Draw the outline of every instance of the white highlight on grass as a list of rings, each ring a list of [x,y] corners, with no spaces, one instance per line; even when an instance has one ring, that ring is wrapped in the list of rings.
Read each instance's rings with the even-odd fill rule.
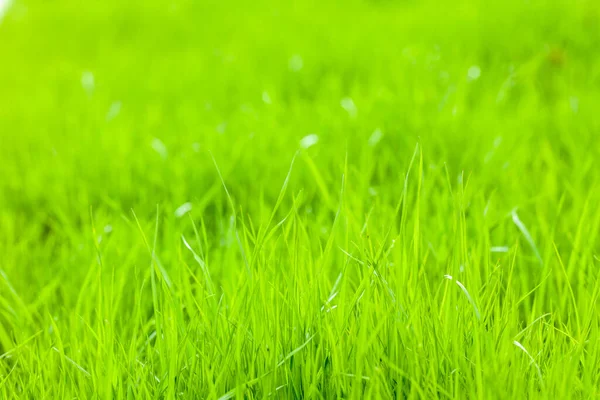
[[[113,230],[113,228],[110,224],[106,224],[108,225],[105,225],[103,229],[106,234],[110,234]]]
[[[302,57],[299,55],[293,55],[290,59],[288,65],[290,70],[296,72],[300,71],[303,68],[304,64]]]
[[[330,304],[333,299],[339,294],[338,287],[341,281],[343,274],[344,273],[340,272],[333,286],[329,297],[321,308],[321,311],[324,311],[326,307],[328,308],[327,312],[328,312],[338,307],[336,306],[338,305],[331,306]]]
[[[496,151],[502,142],[502,138],[503,137],[500,136],[496,137],[493,143],[493,149],[490,150],[486,155],[484,159],[484,162],[487,163],[491,160]]]
[[[480,312],[479,312],[478,308],[466,288],[460,281],[456,280],[454,280],[454,282],[458,285],[465,295],[472,306],[474,310],[474,312],[478,320],[481,320]],[[443,276],[449,280],[453,281],[453,276],[447,274]]]
[[[371,135],[368,140],[368,142],[369,146],[374,147],[380,142],[383,137],[383,133],[378,127]]]
[[[153,138],[151,144],[152,148],[164,159],[166,159],[168,155],[168,152],[166,147],[164,143],[158,138]]]
[[[457,280],[455,282],[462,290],[473,307],[474,309],[475,314],[478,320],[480,320],[481,319],[479,310],[478,309],[474,301],[471,297],[469,293],[463,284]]]
[[[272,101],[270,96],[268,92],[267,91],[263,91],[262,95],[262,99],[264,103],[269,105],[272,104]]]
[[[300,142],[300,147],[306,149],[316,144],[319,140],[318,135],[314,134],[309,134],[301,139]]]
[[[175,211],[175,214],[174,212],[175,217],[180,218],[192,210],[192,203],[188,202],[186,202],[179,206]]]
[[[546,313],[537,318],[533,321],[516,335],[515,338],[515,340],[521,336],[529,329],[535,324],[539,321],[549,316],[551,316],[551,313]]]
[[[483,216],[486,217],[489,210],[490,203],[491,199],[487,199],[489,200],[487,201],[484,209]]]
[[[544,383],[540,367],[539,366],[535,360],[527,350],[521,343],[514,339],[513,344],[523,351],[528,357],[531,361],[530,365],[531,364],[534,365],[537,371],[539,380],[542,385],[544,385]]]
[[[201,268],[204,275],[206,287],[210,295],[214,295],[214,289],[211,276],[210,277],[210,272],[206,264],[202,258],[194,251],[190,244],[186,240],[184,235],[181,235],[181,239],[185,246],[192,254],[195,260]]]
[[[279,367],[292,357],[299,352],[310,343],[315,336],[314,334],[308,338],[304,343],[292,351],[277,364],[277,367]]]
[[[340,102],[341,107],[346,111],[351,118],[355,118],[357,114],[357,108],[352,98],[348,97],[344,97]]]
[[[282,389],[288,386],[288,384],[283,384],[285,385],[281,385],[274,389],[276,390],[267,394],[267,397],[270,397],[277,392]]]
[[[514,223],[519,229],[533,250],[537,259],[541,265],[543,265],[543,261],[539,251],[531,235],[526,227],[520,219],[515,209],[512,212],[512,219]]]
[[[91,377],[91,374],[85,369],[75,362],[74,360],[67,356],[57,348],[56,347],[52,347],[52,349],[58,353],[69,362],[74,366],[81,372],[84,373],[87,377]]]
[[[187,249],[191,252],[195,259],[198,263],[203,269],[206,268],[206,265],[203,259],[198,256],[193,249],[186,239],[184,235],[181,236],[182,241]]]
[[[122,104],[120,101],[114,101],[110,106],[106,118],[107,122],[112,120],[118,116],[121,110]]]
[[[95,79],[93,73],[89,71],[85,71],[82,73],[81,80],[81,84],[83,88],[87,93],[90,97],[93,93],[95,88]]]
[[[357,375],[349,373],[340,373],[340,375],[349,377],[354,378],[358,377],[357,376]],[[370,379],[370,377],[366,376],[360,376],[360,378],[366,381],[369,381]]]
[[[12,2],[11,0],[0,0],[0,22],[4,16],[8,10],[8,9]]]
[[[506,253],[509,251],[509,247],[507,246],[495,246],[490,248],[490,252],[495,253]]]
[[[570,96],[569,99],[569,104],[571,109],[573,113],[577,113],[579,110],[579,98],[575,96]]]
[[[478,65],[474,65],[470,67],[467,72],[467,77],[469,81],[473,81],[478,79],[481,75],[481,70],[479,66]]]

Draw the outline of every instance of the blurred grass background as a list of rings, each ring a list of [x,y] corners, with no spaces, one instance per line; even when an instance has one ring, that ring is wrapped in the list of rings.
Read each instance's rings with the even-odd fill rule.
[[[270,188],[270,177],[265,171],[285,171],[301,137],[316,132],[324,144],[339,143],[342,148],[322,150],[318,161],[324,165],[359,152],[375,128],[383,130],[387,144],[380,149],[396,159],[390,168],[403,166],[419,138],[434,157],[449,162],[454,171],[475,170],[501,184],[516,185],[502,180],[520,170],[538,168],[532,155],[544,150],[563,155],[575,146],[592,150],[578,158],[561,160],[573,171],[596,156],[594,142],[599,120],[594,116],[599,82],[599,10],[593,1],[435,2],[254,2],[250,5],[232,2],[107,2],[33,1],[15,3],[2,24],[1,100],[3,191],[12,207],[34,211],[46,199],[70,207],[108,197],[126,208],[138,203],[154,204],[156,194],[178,203],[199,196],[215,182],[210,162],[193,151],[211,149],[225,169],[234,168],[232,187],[251,184]],[[349,96],[357,106],[357,118],[349,118],[339,102]],[[165,144],[169,156],[164,160],[151,147],[155,137]],[[485,162],[497,136],[504,140],[497,156]],[[470,66],[479,66],[481,76],[471,83],[467,76]],[[523,191],[528,197],[543,190],[523,181]],[[93,89],[82,88],[82,75],[93,77]],[[302,70],[292,71],[289,65],[294,56],[301,60]],[[265,92],[272,104],[263,102]]]
[[[565,191],[584,192],[596,181],[597,136],[600,124],[596,111],[600,94],[600,12],[595,1],[427,2],[410,1],[280,2],[115,2],[15,1],[0,25],[0,158],[2,225],[18,238],[29,230],[46,230],[62,218],[82,224],[88,218],[89,206],[125,214],[132,207],[143,215],[153,213],[158,202],[170,211],[186,201],[199,201],[195,213],[224,197],[207,150],[212,151],[237,197],[244,199],[261,195],[274,202],[281,181],[302,136],[317,134],[321,144],[311,151],[325,182],[338,182],[345,154],[360,177],[360,194],[367,194],[369,186],[381,186],[391,197],[417,142],[421,143],[430,164],[440,167],[444,162],[454,176],[474,173],[481,189],[496,192],[504,212],[522,204],[549,209]],[[312,174],[301,171],[293,177],[310,196],[320,197]],[[367,142],[375,130],[383,132],[381,144],[370,150]],[[353,117],[340,105],[347,98],[357,113]],[[477,79],[468,78],[470,67],[477,71]],[[245,202],[246,209],[262,204]]]

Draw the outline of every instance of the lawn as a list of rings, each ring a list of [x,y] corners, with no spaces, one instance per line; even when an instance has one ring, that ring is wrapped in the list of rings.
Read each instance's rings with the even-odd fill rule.
[[[393,0],[253,1],[133,0],[129,1],[13,0],[0,18],[0,399],[336,399],[441,399],[600,398],[600,16],[598,0],[473,0],[441,1]]]

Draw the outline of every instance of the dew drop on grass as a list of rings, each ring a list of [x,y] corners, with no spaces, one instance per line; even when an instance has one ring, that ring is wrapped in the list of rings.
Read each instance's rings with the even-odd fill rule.
[[[188,202],[186,202],[178,207],[175,211],[174,215],[176,216],[174,217],[180,218],[192,210],[192,203]]]
[[[168,155],[168,152],[166,147],[164,143],[158,138],[153,138],[151,144],[152,148],[164,159],[166,159]]]
[[[507,246],[495,246],[490,248],[490,252],[495,253],[506,253],[509,251],[509,247]]]
[[[569,101],[570,107],[573,113],[577,113],[579,110],[579,98],[574,96],[569,97]]]
[[[8,9],[11,4],[11,0],[0,0],[0,22],[8,10]]]
[[[314,134],[309,134],[301,139],[300,142],[300,147],[304,149],[307,149],[316,144],[319,140],[318,135]]]
[[[82,73],[81,80],[81,84],[86,93],[91,96],[93,94],[95,87],[95,79],[93,73],[89,71],[85,71]],[[1,3],[2,0],[0,0]]]
[[[112,120],[118,116],[121,110],[122,104],[120,101],[115,101],[110,105],[106,118],[107,122]]]
[[[299,55],[293,55],[290,59],[288,65],[290,70],[296,72],[300,71],[303,67],[304,63],[302,57]]]
[[[355,118],[357,114],[357,108],[352,98],[348,97],[344,97],[340,102],[341,107],[346,111],[351,118]]]
[[[478,79],[481,75],[481,70],[479,66],[475,65],[474,65],[470,67],[467,72],[467,77],[469,81],[474,81]]]
[[[368,141],[369,146],[373,147],[377,145],[381,140],[383,137],[383,133],[378,127],[371,135]]]
[[[263,91],[262,95],[262,99],[264,103],[269,105],[272,104],[272,101],[270,96],[268,92],[267,91]]]

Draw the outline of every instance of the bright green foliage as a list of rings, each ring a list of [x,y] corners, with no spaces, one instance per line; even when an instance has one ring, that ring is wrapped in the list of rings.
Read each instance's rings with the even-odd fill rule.
[[[46,399],[321,398],[445,399],[594,398],[600,397],[600,237],[600,114],[600,7],[597,0],[350,1],[128,1],[14,0],[0,24],[0,398]]]

